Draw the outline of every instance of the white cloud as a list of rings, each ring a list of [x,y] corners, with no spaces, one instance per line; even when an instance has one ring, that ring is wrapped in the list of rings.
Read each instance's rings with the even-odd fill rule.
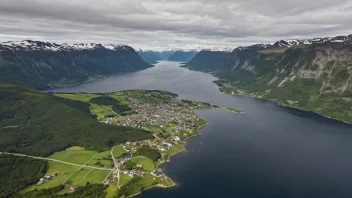
[[[233,47],[263,42],[273,42],[280,39],[293,38],[307,38],[321,36],[331,36],[348,34],[352,33],[352,24],[350,20],[352,16],[352,0],[341,0],[337,3],[333,0],[308,1],[304,0],[224,0],[220,1],[206,0],[90,0],[1,0],[0,11],[0,41],[30,39],[59,42],[84,42],[117,43],[128,44],[136,48],[152,49],[187,48],[194,46],[215,47]]]

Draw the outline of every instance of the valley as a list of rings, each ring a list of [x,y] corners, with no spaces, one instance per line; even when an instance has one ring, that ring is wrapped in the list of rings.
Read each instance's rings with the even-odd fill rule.
[[[219,197],[252,198],[352,198],[352,22],[352,0],[331,0],[317,1],[295,0],[276,1],[248,0],[193,1],[137,0],[1,0],[0,15],[0,198],[215,198]]]
[[[310,158],[318,153],[302,148],[298,152],[305,152],[305,156],[283,154],[296,152],[289,149],[292,144],[296,145],[298,139],[306,145],[311,145],[311,138],[320,143],[318,155],[322,154],[335,161],[341,161],[340,157],[333,155],[339,148],[334,147],[332,151],[327,151],[325,137],[346,138],[346,132],[351,129],[347,126],[318,117],[314,114],[298,112],[250,98],[224,94],[218,91],[219,87],[212,82],[217,79],[208,74],[189,70],[174,62],[161,62],[152,68],[137,72],[109,77],[75,86],[53,89],[45,93],[10,85],[2,85],[2,103],[7,104],[1,108],[2,115],[11,115],[6,112],[14,112],[18,116],[2,118],[2,134],[21,133],[26,135],[15,141],[24,143],[12,145],[8,136],[1,137],[8,139],[2,143],[2,150],[13,155],[1,155],[2,159],[8,156],[18,157],[22,160],[37,160],[47,165],[37,176],[27,174],[30,187],[24,185],[22,190],[13,197],[46,197],[50,194],[63,197],[71,196],[80,197],[97,195],[106,197],[127,196],[144,192],[139,196],[146,197],[165,196],[184,196],[195,193],[204,196],[215,193],[211,188],[201,191],[190,183],[200,183],[199,187],[208,185],[208,175],[219,181],[236,178],[237,186],[243,186],[244,181],[238,178],[251,177],[252,179],[269,177],[263,172],[257,172],[255,178],[250,174],[256,167],[251,165],[248,174],[240,171],[243,167],[248,167],[248,156],[260,159],[265,155],[273,153],[272,149],[280,147],[280,152],[272,156],[278,160],[290,161],[303,160],[308,167],[312,162],[306,156]],[[332,170],[334,175],[339,175],[339,171],[332,168],[326,160],[320,159],[320,168]],[[33,134],[39,142],[30,142],[31,138],[21,129],[27,130],[31,127],[38,132]],[[293,173],[304,177],[300,167],[286,167],[287,174]],[[233,192],[233,186],[214,184],[216,188],[228,192]],[[269,190],[264,192],[269,195],[272,190],[281,192],[274,183],[268,183]],[[314,135],[317,127],[323,127],[325,135]],[[226,81],[218,81],[219,86],[223,82],[226,89],[235,88]],[[253,150],[251,144],[242,144],[249,141],[263,148]],[[187,139],[199,134],[199,128],[207,124],[202,130],[202,137]],[[31,115],[30,120],[22,124],[22,116]],[[227,164],[234,164],[240,168],[228,170]],[[241,195],[245,190],[236,188],[236,194]],[[38,114],[29,113],[31,108],[35,108]],[[319,182],[324,185],[324,181],[313,178],[314,182]],[[217,167],[217,172],[210,171],[210,167]],[[280,139],[276,139],[279,131],[283,133]],[[220,163],[225,157],[230,163]],[[67,128],[56,128],[56,123]],[[48,108],[56,113],[52,117]],[[25,166],[18,166],[18,170],[23,170]],[[299,190],[308,188],[298,185]],[[152,186],[164,188],[154,188],[144,191]],[[46,127],[51,130],[37,130]],[[22,154],[35,157],[30,159]],[[266,147],[268,140],[272,146]],[[82,122],[91,124],[78,125]],[[337,185],[344,187],[344,182]],[[175,188],[163,189],[177,185]],[[296,135],[295,131],[303,132]],[[326,195],[331,195],[327,189]],[[45,104],[51,104],[50,108]]]
[[[151,64],[155,64],[159,61],[167,60],[171,61],[182,62],[187,62],[191,60],[200,50],[198,49],[194,49],[184,50],[181,49],[177,50],[166,50],[162,51],[148,50],[138,50],[137,52],[142,59],[147,62]]]

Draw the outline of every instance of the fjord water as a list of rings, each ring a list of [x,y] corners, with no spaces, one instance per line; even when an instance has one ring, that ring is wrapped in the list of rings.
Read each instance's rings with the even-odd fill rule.
[[[165,189],[155,188],[143,192],[139,197],[166,197],[170,198],[203,197],[272,198],[352,198],[352,126],[307,112],[279,106],[269,102],[253,98],[238,96],[226,95],[218,91],[218,86],[211,82],[217,78],[207,74],[182,68],[179,63],[164,61],[149,69],[133,73],[113,76],[75,86],[55,89],[50,91],[61,92],[109,92],[133,89],[163,90],[178,93],[180,98],[207,102],[221,106],[237,108],[247,113],[243,114],[234,114],[221,109],[200,110],[196,113],[208,121],[208,125],[201,129],[201,136],[187,140],[185,147],[187,151],[173,156],[170,162],[162,166],[168,176],[178,183],[177,187]]]

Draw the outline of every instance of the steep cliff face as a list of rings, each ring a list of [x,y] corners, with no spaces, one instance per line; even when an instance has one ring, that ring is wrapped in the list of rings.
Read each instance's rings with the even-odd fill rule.
[[[326,43],[313,45],[305,48],[294,49],[299,56],[291,61],[287,61],[286,58],[291,51],[284,55],[282,59],[276,64],[281,73],[287,74],[282,76],[278,71],[276,75],[279,79],[275,81],[280,83],[278,86],[284,86],[285,83],[293,82],[296,78],[320,80],[322,84],[320,88],[320,93],[337,93],[352,92],[352,45],[344,43]]]
[[[157,63],[160,60],[165,60],[160,56],[162,55],[158,52],[154,51],[146,51],[141,50],[137,51],[137,52],[142,59],[148,63],[153,64]]]
[[[342,93],[348,91],[352,91],[351,87],[352,85],[351,79],[352,77],[352,45],[345,43],[324,43],[320,44],[315,44],[311,45],[297,46],[290,48],[281,49],[281,52],[270,49],[249,53],[251,52],[246,53],[247,56],[239,55],[239,52],[233,52],[234,62],[233,61],[231,71],[240,73],[244,71],[249,72],[258,77],[265,75],[268,76],[273,76],[267,84],[268,87],[276,86],[281,87],[288,83],[293,82],[297,79],[312,79],[318,81],[323,85],[320,88],[320,93]]]
[[[145,69],[151,66],[140,58],[134,49],[128,46],[122,45],[81,44],[70,45],[66,44],[59,45],[59,44],[34,41],[22,41],[20,42],[12,42],[0,43],[0,83],[9,83],[39,89],[44,89],[52,87],[72,84],[81,82],[106,75],[123,72],[130,72]]]
[[[232,53],[201,52],[192,60],[187,65],[188,68],[197,70],[212,71],[221,79],[218,83],[224,92],[250,95],[274,101],[280,104],[308,110],[341,120],[352,123],[352,45],[351,43],[352,35],[345,37],[341,37],[295,41],[282,41],[278,42],[273,45],[258,45],[247,47],[242,47],[235,49]]]
[[[203,50],[194,56],[194,58],[187,63],[187,67],[195,70],[206,71],[218,71],[223,70],[228,67],[232,65],[232,60],[231,53],[226,51],[219,51]]]

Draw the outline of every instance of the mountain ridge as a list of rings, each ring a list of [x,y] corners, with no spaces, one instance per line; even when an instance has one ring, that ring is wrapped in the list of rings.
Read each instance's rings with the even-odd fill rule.
[[[246,47],[238,47],[230,53],[202,51],[195,56],[186,66],[190,69],[210,72],[221,79],[217,83],[223,92],[233,94],[248,95],[273,101],[279,104],[292,107],[315,112],[326,116],[350,123],[352,123],[352,43],[351,45],[352,35],[347,36],[319,39],[314,42],[309,43],[307,40],[303,42],[291,42],[290,46],[280,44],[288,41],[268,45],[262,44],[254,45]]]
[[[132,47],[125,45],[105,45],[92,43],[88,44],[59,44],[39,41],[25,40],[26,41],[0,43],[0,83],[8,83],[38,89],[46,89],[54,87],[76,84],[98,78],[108,75],[118,73],[131,72],[153,67],[141,59],[137,53]]]

